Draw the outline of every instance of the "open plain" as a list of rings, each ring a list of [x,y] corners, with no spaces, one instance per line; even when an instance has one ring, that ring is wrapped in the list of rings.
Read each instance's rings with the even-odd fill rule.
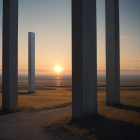
[[[2,98],[1,87],[0,90],[0,140],[3,139],[35,139],[45,139],[49,140],[54,139],[74,139],[85,139],[108,140],[115,139],[113,140],[122,139],[131,139],[140,140],[140,134],[139,132],[140,128],[140,88],[137,81],[135,86],[122,86],[120,92],[120,105],[116,106],[106,106],[106,90],[105,86],[100,85],[100,87],[97,87],[97,115],[94,116],[79,122],[70,121],[71,117],[72,90],[71,83],[71,77],[67,76],[68,77],[51,78],[53,77],[36,77],[36,93],[28,93],[28,83],[27,78],[27,76],[19,77],[18,102],[19,106],[19,111],[14,113],[1,112],[2,106]],[[104,80],[101,80],[100,84],[104,84]],[[126,81],[127,83],[130,81]]]

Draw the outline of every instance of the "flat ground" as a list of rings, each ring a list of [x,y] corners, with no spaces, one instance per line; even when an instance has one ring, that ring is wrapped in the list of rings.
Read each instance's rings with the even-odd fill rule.
[[[71,138],[67,137],[60,137],[54,134],[52,131],[44,129],[44,127],[43,127],[45,123],[50,121],[53,117],[58,116],[64,113],[71,112],[71,107],[62,107],[64,108],[60,108],[44,110],[29,112],[20,112],[8,114],[0,112],[0,140],[22,140],[50,140],[54,139],[63,140],[71,140]]]
[[[19,87],[19,112],[7,114],[0,111],[0,139],[44,139],[48,139],[46,140],[53,139],[80,139],[87,138],[99,140],[110,139],[132,139],[139,140],[140,138],[139,129],[140,131],[140,88],[136,87],[131,88],[121,87],[120,98],[121,105],[113,107],[105,105],[106,100],[105,95],[106,97],[106,91],[104,87],[98,88],[97,97],[98,102],[97,103],[98,114],[92,118],[86,119],[81,122],[75,122],[70,125],[68,123],[71,118],[71,87],[42,87],[38,86],[36,89],[36,93],[29,94],[26,87]],[[67,130],[67,126],[73,129],[77,128],[76,130],[76,134],[68,129]],[[1,98],[2,96],[0,92],[0,109],[1,107]],[[69,113],[68,117],[60,116]],[[50,127],[43,127],[47,125]],[[63,119],[66,122],[62,122]]]
[[[81,138],[97,140],[130,140],[134,139],[136,140],[140,140],[140,89],[132,87],[128,89],[126,87],[122,87],[120,93],[120,105],[114,106],[106,106],[106,91],[107,90],[103,89],[98,90],[97,95],[97,106],[98,114],[92,117],[77,122],[73,121],[68,122],[72,117],[71,113],[67,113],[62,115],[58,117],[54,117],[50,122],[46,123],[46,128],[52,130],[58,134],[62,134],[62,135],[66,134],[68,136],[78,136]]]

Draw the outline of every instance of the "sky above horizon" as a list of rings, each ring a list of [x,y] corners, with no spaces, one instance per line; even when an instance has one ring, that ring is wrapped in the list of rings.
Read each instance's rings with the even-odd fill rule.
[[[19,13],[18,18],[19,16],[18,35],[18,63],[19,73],[28,73],[28,32],[35,32],[35,60],[36,74],[57,74],[54,68],[57,66],[61,66],[63,70],[62,70],[61,74],[71,74],[72,65],[71,58],[72,54],[71,49],[72,51],[71,44],[71,0],[19,0]],[[120,12],[120,66],[121,70],[135,70],[140,73],[140,12],[140,0],[119,0]],[[106,67],[105,50],[105,0],[97,0],[97,70],[105,70]],[[0,70],[2,67],[2,0],[0,0]]]

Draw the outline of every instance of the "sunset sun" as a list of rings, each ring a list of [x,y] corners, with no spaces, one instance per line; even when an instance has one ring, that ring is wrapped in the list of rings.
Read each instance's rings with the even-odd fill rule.
[[[63,69],[59,66],[58,66],[54,69],[58,72],[62,70]]]

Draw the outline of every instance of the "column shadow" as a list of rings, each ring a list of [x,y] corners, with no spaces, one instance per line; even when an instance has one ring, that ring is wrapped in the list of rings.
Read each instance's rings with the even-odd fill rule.
[[[34,93],[36,92],[18,92],[18,95],[29,95]]]
[[[97,140],[139,140],[140,138],[140,125],[137,125],[130,123],[116,120],[107,118],[104,116],[98,114],[93,117],[88,118],[81,121],[73,121],[72,123],[68,123],[68,125],[74,125],[76,128],[78,125],[78,128],[84,129],[89,131],[89,134],[87,135],[93,135],[91,136]]]
[[[5,111],[0,110],[0,116],[5,115],[11,114],[15,112]]]
[[[140,113],[140,107],[131,106],[129,105],[120,104],[113,107],[115,107],[115,108],[127,110],[135,111]]]

